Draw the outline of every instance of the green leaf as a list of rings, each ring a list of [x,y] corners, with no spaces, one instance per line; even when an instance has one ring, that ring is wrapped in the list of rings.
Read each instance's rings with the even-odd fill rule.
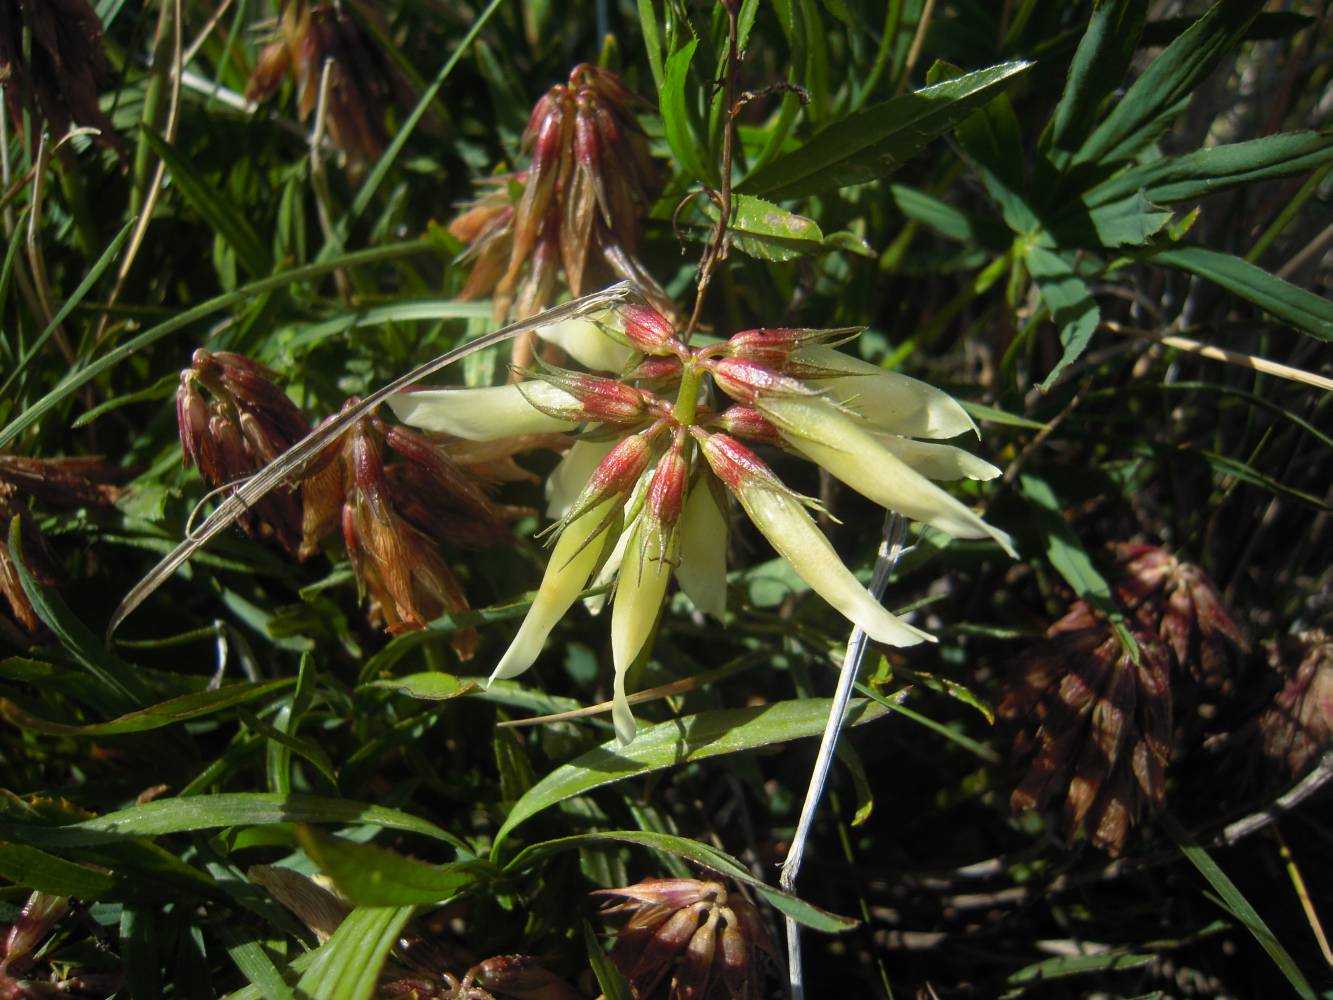
[[[1242,893],[1211,857],[1171,815],[1165,815],[1162,820],[1164,826],[1183,854],[1214,888],[1220,897],[1221,905],[1240,921],[1271,958],[1302,1000],[1315,1000],[1316,995],[1310,983],[1290,955]]]
[[[316,956],[298,982],[295,990],[296,996],[332,1000],[369,1000],[374,994],[384,962],[413,911],[411,906],[399,907],[357,907],[345,918],[331,937],[316,951]]]
[[[253,278],[260,278],[272,272],[273,262],[268,249],[259,238],[241,209],[227,200],[218,185],[203,178],[179,152],[147,126],[142,126],[142,135],[155,154],[164,162],[174,184],[186,201],[212,230],[221,236],[234,251],[242,264]]]
[[[1027,202],[1027,183],[1023,163],[1024,149],[1020,125],[1007,95],[1000,93],[962,121],[956,128],[956,134],[965,151],[978,167],[988,192],[1000,208],[1007,225],[1016,233],[1024,233],[1035,227],[1036,217]],[[938,61],[932,68],[929,80],[957,78],[962,72],[947,64]]]
[[[1044,960],[1024,967],[1008,976],[1006,982],[1011,985],[1019,985],[1027,983],[1038,983],[1096,972],[1104,973],[1128,969],[1141,968],[1156,962],[1159,957],[1155,954],[1138,954],[1120,951],[1105,954],[1083,955],[1064,955]]]
[[[371,682],[367,687],[387,689],[421,700],[435,701],[446,700],[477,690],[477,682],[473,680],[463,680],[453,675],[440,671],[430,671],[395,678]]]
[[[467,844],[434,824],[395,809],[348,800],[298,794],[284,795],[269,793],[228,793],[156,800],[75,823],[58,826],[14,823],[10,817],[0,821],[0,837],[41,847],[59,848],[118,843],[131,839],[231,826],[287,823],[371,824],[418,834],[467,850]]]
[[[612,740],[555,769],[532,788],[515,805],[494,839],[497,850],[511,829],[537,813],[561,801],[611,783],[688,762],[821,734],[831,707],[830,699],[806,699],[780,702],[754,708],[709,711],[647,727],[626,747]],[[884,715],[885,708],[857,700],[849,706],[846,726],[860,725]]]
[[[1043,390],[1048,389],[1064,369],[1083,353],[1100,322],[1100,311],[1083,280],[1075,274],[1072,267],[1062,256],[1038,246],[1028,246],[1025,258],[1027,267],[1059,330],[1063,351],[1061,358],[1041,384]]]
[[[658,25],[657,16],[653,0],[637,0],[637,10],[645,52],[648,58],[649,66],[655,87],[660,91],[663,83],[664,73],[662,57],[662,43]]]
[[[18,886],[55,895],[76,897],[83,900],[105,899],[118,886],[118,880],[109,874],[75,863],[26,845],[0,842],[0,877]]]
[[[752,174],[738,187],[741,192],[777,199],[794,198],[869,181],[887,175],[995,95],[1032,64],[1014,60],[894,98],[853,114],[822,129],[794,151],[776,159]]]
[[[666,59],[664,78],[660,96],[660,108],[667,140],[673,154],[688,179],[716,185],[716,171],[706,159],[707,145],[700,137],[701,131],[695,120],[687,94],[690,64],[698,44],[698,39],[692,39]]]
[[[1106,99],[1117,89],[1129,67],[1145,22],[1148,0],[1098,0],[1070,65],[1065,86],[1051,122],[1049,137],[1051,145],[1060,150],[1076,151],[1089,133]]]
[[[274,274],[185,310],[99,356],[93,361],[69,373],[47,394],[21,411],[0,433],[0,447],[5,447],[21,433],[105,371],[135,355],[141,354],[146,347],[217,312],[245,303],[250,297],[319,277],[335,270],[388,261],[412,254],[430,252],[433,247],[427,238],[377,247],[334,257],[309,265]]]
[[[969,244],[979,244],[1001,250],[1011,242],[1012,235],[994,223],[968,214],[960,209],[918,189],[899,184],[890,184],[889,195],[895,205],[905,217],[928,226],[947,238]]]
[[[1097,249],[1144,245],[1170,222],[1173,214],[1153,203],[1142,190],[1135,190],[1117,200],[1090,208],[1081,200],[1068,203],[1045,223],[1045,230],[1039,237],[1043,245],[1052,247]]]
[[[462,302],[450,299],[424,299],[396,302],[345,313],[325,321],[305,327],[291,337],[282,341],[282,351],[291,352],[299,348],[306,350],[332,337],[341,337],[358,328],[386,325],[393,322],[458,319],[489,320],[493,311],[490,302]]]
[[[1188,101],[1194,90],[1239,40],[1264,4],[1264,0],[1219,0],[1203,16],[1172,42],[1117,101],[1110,113],[1081,146],[1072,161],[1074,165],[1089,163],[1111,163],[1131,158],[1162,134]]]
[[[264,1000],[295,1000],[295,994],[262,945],[250,932],[244,931],[235,925],[225,924],[215,929],[223,941],[229,956]]]
[[[629,986],[619,971],[610,960],[597,938],[591,926],[585,921],[583,925],[584,940],[589,962],[602,994],[603,1000],[634,1000]]]
[[[1154,251],[1145,256],[1144,260],[1195,274],[1224,288],[1260,307],[1277,318],[1320,340],[1333,340],[1333,302],[1275,276],[1259,267],[1230,254],[1194,245],[1177,245]]]
[[[839,933],[857,925],[856,920],[829,913],[757,879],[742,865],[728,854],[716,848],[687,838],[651,831],[613,831],[578,835],[536,844],[519,853],[505,868],[511,872],[521,871],[556,853],[600,842],[623,843],[646,847],[681,857],[730,877],[751,887],[780,911],[806,926],[827,933]]]
[[[262,697],[292,685],[294,679],[286,678],[266,682],[233,684],[216,690],[186,694],[149,707],[126,714],[107,722],[84,725],[70,725],[53,722],[32,716],[7,699],[0,698],[0,715],[21,728],[50,735],[91,736],[105,736],[144,732],[221,711]]]
[[[131,710],[144,703],[147,698],[131,667],[104,647],[81,620],[67,607],[54,590],[45,588],[33,578],[22,555],[19,515],[15,515],[8,526],[8,544],[15,571],[36,615],[74,658],[105,688],[107,705],[119,711]],[[0,521],[0,528],[7,527]]]
[[[300,827],[297,834],[301,846],[322,871],[333,880],[340,893],[354,904],[366,906],[396,906],[439,903],[451,899],[478,882],[499,876],[499,870],[486,861],[474,860],[438,865],[423,863],[373,845],[355,843],[318,832],[308,827]]]
[[[1125,170],[1092,188],[1083,197],[1084,203],[1094,209],[1140,192],[1154,203],[1170,203],[1192,200],[1243,185],[1283,177],[1313,169],[1333,160],[1333,134],[1304,131],[1269,136],[1244,142],[1207,147],[1188,154],[1166,157]]]
[[[736,195],[733,199],[733,209],[728,231],[732,245],[751,256],[765,261],[782,262],[836,250],[845,250],[873,258],[876,254],[862,240],[848,232],[840,232],[825,236],[814,220],[785,210],[770,202],[749,195]],[[710,200],[703,213],[715,222],[719,213]]]

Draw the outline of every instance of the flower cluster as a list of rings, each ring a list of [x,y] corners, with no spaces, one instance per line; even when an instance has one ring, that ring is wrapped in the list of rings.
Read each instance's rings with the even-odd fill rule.
[[[1085,827],[1092,844],[1117,856],[1123,849],[1129,829],[1147,811],[1159,810],[1166,798],[1165,771],[1172,751],[1172,667],[1209,690],[1224,686],[1227,643],[1243,648],[1243,640],[1204,571],[1155,546],[1123,544],[1112,547],[1124,570],[1113,588],[1138,651],[1131,652],[1109,618],[1086,601],[1077,601],[1018,662],[996,710],[1002,718],[1024,723],[1014,745],[1015,755],[1029,761],[1027,772],[1009,800],[1014,812],[1040,807],[1064,795],[1064,831],[1070,840]]]
[[[603,912],[631,914],[621,928],[610,956],[639,1000],[757,1000],[762,994],[765,962],[776,962],[776,954],[754,906],[740,894],[729,892],[721,882],[681,878],[649,879],[627,887],[597,891],[593,894],[618,899]]]
[[[35,459],[0,453],[0,589],[20,626],[31,635],[40,631],[40,622],[23,588],[9,549],[9,529],[14,516],[20,517],[20,542],[25,567],[35,580],[45,586],[55,586],[58,581],[56,563],[25,501],[30,498],[64,509],[86,506],[100,506],[114,504],[124,491],[116,484],[126,478],[126,471],[98,457]]]
[[[253,536],[270,539],[301,560],[319,552],[324,541],[339,531],[362,590],[370,596],[370,620],[394,632],[420,628],[443,612],[456,613],[469,609],[461,585],[438,550],[437,541],[474,546],[501,544],[510,538],[509,524],[526,511],[496,503],[486,488],[488,483],[533,478],[512,461],[512,454],[531,447],[563,445],[564,438],[548,436],[508,438],[495,442],[448,441],[386,422],[373,413],[361,418],[308,465],[298,483],[271,491],[239,520],[242,527]],[[200,350],[182,376],[177,398],[179,428],[186,464],[195,464],[207,481],[219,486],[232,485],[267,464],[307,433],[308,424],[296,406],[271,380],[272,372],[242,355]],[[470,658],[478,640],[473,630],[459,630],[453,638],[456,654]]]
[[[752,448],[756,445],[775,445],[815,462],[867,498],[961,539],[990,537],[1012,554],[1008,538],[930,480],[993,477],[999,470],[956,447],[915,439],[948,437],[976,428],[958,403],[936,388],[848,357],[828,344],[855,331],[794,329],[747,330],[724,342],[691,349],[660,312],[630,304],[594,320],[565,323],[547,333],[588,367],[626,366],[617,378],[543,367],[528,381],[502,387],[408,391],[389,400],[400,421],[462,437],[486,441],[512,434],[585,430],[552,479],[550,514],[559,518],[549,564],[532,606],[492,677],[514,677],[535,662],[551,630],[590,582],[614,584],[611,630],[614,667],[614,722],[621,742],[632,740],[635,729],[625,690],[626,673],[649,650],[672,572],[697,608],[720,618],[725,609],[726,496],[735,497],[752,521],[811,588],[875,640],[902,647],[932,638],[884,609],[843,565],[807,510],[817,503],[788,489]]]
[[[317,106],[324,67],[328,64],[330,73],[326,122],[331,141],[346,153],[352,165],[361,165],[376,159],[387,144],[388,136],[384,121],[387,109],[395,102],[407,99],[406,88],[386,55],[362,23],[362,19],[377,23],[378,17],[369,5],[355,4],[355,12],[343,8],[342,3],[327,4],[302,0],[287,0],[282,5],[275,37],[262,51],[246,87],[246,99],[260,102],[273,96],[288,73],[295,78],[300,118],[307,119]]]
[[[1283,766],[1293,775],[1301,774],[1333,741],[1333,636],[1320,629],[1313,629],[1274,641],[1269,648],[1269,662],[1286,681],[1270,707],[1260,717],[1258,722],[1264,755]]]
[[[561,265],[571,293],[580,295],[597,256],[613,271],[651,288],[656,285],[636,263],[640,224],[657,184],[645,139],[631,110],[636,99],[616,74],[585,63],[573,68],[567,83],[555,86],[536,103],[523,137],[523,150],[531,155],[529,167],[515,174],[490,179],[490,190],[455,219],[449,232],[469,245],[463,259],[473,267],[460,298],[468,299],[491,294],[497,323],[512,313],[516,319],[532,316],[550,301]]]

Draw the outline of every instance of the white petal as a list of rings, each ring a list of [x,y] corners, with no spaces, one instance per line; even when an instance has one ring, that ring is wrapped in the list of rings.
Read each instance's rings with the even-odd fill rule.
[[[980,481],[988,481],[1001,475],[1001,470],[988,462],[962,449],[953,446],[919,441],[887,434],[874,434],[875,438],[890,451],[913,469],[930,479],[951,481],[965,478]]]
[[[613,339],[601,330],[595,322],[585,318],[576,318],[538,328],[537,333],[540,338],[558,346],[584,367],[594,371],[621,372],[636,353],[631,348]]]
[[[680,524],[680,557],[675,573],[682,590],[698,610],[719,620],[724,617],[726,602],[726,564],[728,520],[706,478],[700,477],[690,485]]]
[[[650,531],[644,544],[642,520],[627,544],[618,577],[612,611],[611,636],[614,670],[613,697],[613,718],[618,740],[624,745],[633,739],[636,726],[626,697],[625,680],[627,672],[652,640],[671,576],[669,564],[664,558],[659,540]]]
[[[795,360],[824,368],[849,373],[844,377],[810,380],[815,387],[826,389],[834,399],[844,404],[889,433],[912,437],[947,438],[969,431],[977,433],[976,426],[964,408],[948,394],[924,382],[852,357],[828,345],[810,345],[798,349],[793,356]]]
[[[903,462],[856,421],[822,398],[762,398],[756,406],[776,423],[785,441],[795,450],[825,468],[838,479],[880,505],[937,528],[957,538],[993,538],[1012,557],[1017,558],[1007,534],[985,523],[978,515]]]
[[[893,646],[908,646],[935,639],[927,633],[908,624],[887,611],[856,579],[842,562],[826,538],[800,503],[791,496],[770,489],[753,488],[740,490],[738,496],[748,515],[777,551],[815,592],[873,639]]]
[[[616,579],[623,561],[626,548],[639,520],[637,517],[633,522],[627,524],[596,575],[589,585],[589,589],[597,589],[610,586]],[[592,615],[599,615],[610,599],[610,590],[584,597],[584,605]]]
[[[474,441],[486,441],[514,435],[573,430],[578,424],[557,419],[541,412],[528,402],[516,384],[492,387],[424,390],[402,392],[390,397],[388,402],[395,415],[406,424]],[[573,396],[547,383],[536,382],[524,388],[553,406],[578,407],[579,403]]]
[[[540,653],[550,632],[574,602],[597,567],[608,544],[618,533],[618,518],[598,535],[604,518],[619,506],[614,498],[591,509],[568,525],[555,545],[534,601],[511,644],[491,674],[490,681],[516,676],[530,667]]]
[[[577,440],[557,465],[546,481],[545,490],[547,501],[546,513],[549,518],[560,519],[578,497],[602,459],[618,444],[617,440],[599,441]]]

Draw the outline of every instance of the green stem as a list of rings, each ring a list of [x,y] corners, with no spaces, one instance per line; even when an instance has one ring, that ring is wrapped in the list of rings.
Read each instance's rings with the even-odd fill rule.
[[[695,421],[699,388],[702,375],[702,370],[692,365],[687,364],[684,369],[673,414],[673,418],[682,426],[691,426]]]

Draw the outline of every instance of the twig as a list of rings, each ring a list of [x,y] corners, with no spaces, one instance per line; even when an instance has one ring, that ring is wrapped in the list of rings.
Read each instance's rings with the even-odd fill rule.
[[[336,237],[331,212],[332,199],[321,153],[327,120],[329,94],[335,69],[334,60],[330,58],[325,60],[322,66],[316,111],[312,131],[309,138],[310,177],[315,199],[318,221],[326,242],[332,242]],[[351,303],[351,287],[346,273],[340,268],[333,272],[334,281],[344,302]]]
[[[932,19],[936,0],[926,0],[916,27],[915,33],[894,93],[899,94],[903,93],[910,81],[910,77],[924,45],[925,37]]]
[[[739,22],[739,3],[726,3],[729,22],[725,78],[724,111],[726,119],[723,131],[720,189],[715,200],[719,209],[719,218],[701,262],[694,306],[688,323],[681,338],[686,344],[697,327],[706,293],[717,265],[727,257],[727,230],[729,225],[732,205],[732,183],[731,179],[735,130],[735,119],[741,107],[735,100],[735,86],[736,70],[740,58],[738,48]]]
[[[48,134],[43,132],[39,142],[32,184],[31,200],[27,222],[26,247],[30,270],[43,325],[47,326],[51,324],[55,315],[40,237],[45,192],[46,172],[51,153]],[[65,360],[72,365],[75,361],[75,355],[61,327],[56,326],[51,333]]]
[[[1276,824],[1273,824],[1272,834],[1278,845],[1280,857],[1286,867],[1292,884],[1326,964],[1333,966],[1333,953],[1303,876],[1290,849]]]
[[[1155,341],[1167,346],[1187,351],[1209,359],[1224,362],[1326,390],[1333,390],[1333,379],[1256,356],[1202,343],[1188,338],[1159,334],[1152,331],[1126,326],[1113,321],[1103,321],[1103,327],[1116,333]]]
[[[780,874],[779,884],[785,891],[792,893],[803,862],[806,844],[827,780],[853,686],[864,654],[867,636],[858,625],[850,634],[833,701],[794,836]],[[888,580],[902,552],[906,533],[906,521],[900,516],[891,512],[886,514],[881,542],[869,591],[878,600],[887,586]],[[789,915],[785,920],[789,970],[789,982],[792,1000],[805,1000],[800,947],[800,927]]]

